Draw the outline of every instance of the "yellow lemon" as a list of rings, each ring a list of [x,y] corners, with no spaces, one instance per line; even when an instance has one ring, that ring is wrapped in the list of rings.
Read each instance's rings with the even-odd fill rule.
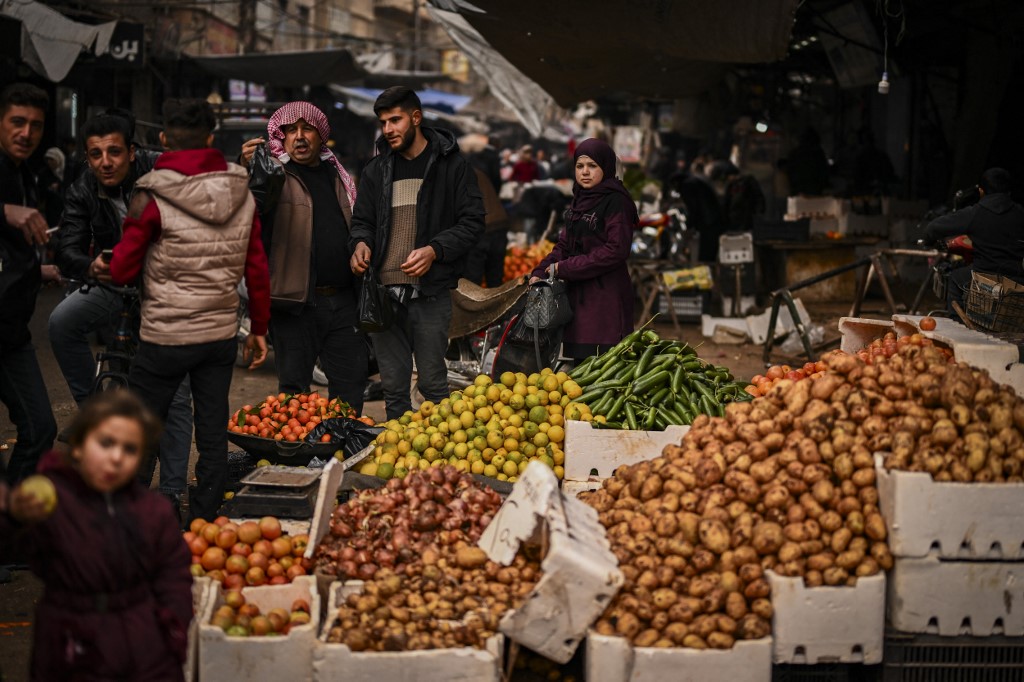
[[[559,387],[560,383],[556,376],[549,374],[544,377],[539,387],[548,392],[556,391]]]
[[[518,465],[514,462],[510,461],[506,461],[502,467],[502,471],[508,476],[513,476],[519,474],[519,469]]]
[[[561,465],[556,465],[553,469],[556,476],[559,480],[562,480],[564,476],[564,469]]]
[[[483,473],[486,476],[493,478],[497,476],[498,472],[497,468],[492,464],[488,464],[484,466]]]
[[[477,376],[474,380],[474,385],[478,387],[487,387],[491,385],[492,381],[490,377],[486,374],[482,374]]]
[[[472,427],[475,421],[475,414],[471,411],[467,410],[460,413],[459,420],[463,428],[468,428]]]
[[[505,371],[507,372],[502,373],[499,379],[500,379],[501,384],[507,387],[511,387],[515,385],[516,381],[516,374],[510,371]]]
[[[548,417],[548,410],[542,406],[538,405],[531,408],[529,412],[529,420],[538,424],[546,421]]]
[[[479,475],[485,474],[486,466],[482,460],[472,462],[470,467],[470,471],[474,474]]]
[[[378,465],[373,462],[368,462],[360,466],[359,472],[362,474],[372,476],[376,476],[377,472]]]

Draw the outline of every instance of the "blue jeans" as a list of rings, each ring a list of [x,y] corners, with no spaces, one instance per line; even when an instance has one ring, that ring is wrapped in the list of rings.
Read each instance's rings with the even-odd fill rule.
[[[315,363],[319,356],[328,381],[328,391],[331,398],[340,398],[362,414],[368,367],[368,350],[365,337],[356,327],[358,320],[355,296],[350,290],[329,296],[315,294],[312,303],[303,307],[297,314],[273,311],[270,324],[279,383],[279,392],[292,393],[308,392]]]
[[[195,406],[195,437],[198,456],[195,469],[197,481],[196,491],[190,495],[190,520],[199,517],[209,520],[215,518],[222,501],[228,473],[226,426],[230,410],[228,398],[237,350],[237,340],[233,337],[222,341],[178,346],[165,346],[140,341],[130,378],[132,388],[161,418],[166,418],[173,399],[185,377],[189,379]],[[187,453],[182,461],[178,455],[171,457],[161,449],[160,456],[161,468],[170,467],[183,472],[188,462]]]
[[[451,318],[451,296],[447,289],[435,296],[413,299],[407,303],[407,315],[399,315],[396,323],[388,331],[370,335],[379,368],[388,419],[397,418],[412,408],[410,393],[414,356],[418,377],[419,390],[427,400],[438,402],[450,395],[445,357],[448,345],[448,331]]]
[[[17,442],[12,453],[6,474],[8,482],[14,483],[33,473],[40,458],[53,444],[57,430],[50,402],[33,347],[30,342],[15,348],[0,348],[0,399],[7,407],[11,420],[17,428]]]
[[[93,287],[87,293],[80,290],[71,291],[53,310],[49,319],[49,338],[54,355],[76,403],[80,405],[91,395],[96,371],[96,361],[89,343],[89,334],[104,329],[115,329],[124,304],[120,296],[100,287]],[[191,448],[193,424],[188,383],[186,379],[177,391],[166,421],[165,430],[160,442],[161,451],[169,452],[169,461],[182,461],[187,465]],[[181,494],[186,488],[186,467],[178,468],[161,466],[160,491],[169,494]],[[153,470],[152,466],[149,470],[151,480]]]

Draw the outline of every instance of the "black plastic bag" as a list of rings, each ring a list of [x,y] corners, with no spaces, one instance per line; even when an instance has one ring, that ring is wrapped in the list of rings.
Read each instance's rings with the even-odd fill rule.
[[[309,433],[306,440],[311,443],[317,443],[325,433],[331,434],[333,443],[344,452],[346,458],[350,457],[364,449],[374,441],[377,435],[383,431],[383,427],[370,426],[354,419],[339,417],[327,419],[316,425]]]
[[[276,208],[285,180],[285,172],[282,164],[272,157],[266,144],[260,144],[256,148],[249,166],[249,187],[257,201],[263,214],[272,213]]]
[[[394,303],[386,289],[380,284],[372,267],[368,266],[364,274],[359,296],[358,308],[359,322],[360,329],[366,333],[379,333],[387,330],[393,325],[395,318]]]

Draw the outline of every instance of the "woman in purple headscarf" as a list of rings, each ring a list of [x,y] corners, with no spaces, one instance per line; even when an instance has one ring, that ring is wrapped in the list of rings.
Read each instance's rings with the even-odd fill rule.
[[[592,138],[580,143],[574,154],[575,181],[572,202],[565,215],[565,226],[554,249],[533,271],[531,282],[547,276],[549,268],[554,266],[555,276],[569,283],[568,293],[574,316],[563,333],[563,354],[578,361],[614,345],[633,329],[633,289],[626,264],[638,218],[635,204],[621,181],[615,177],[616,154],[606,142]]]

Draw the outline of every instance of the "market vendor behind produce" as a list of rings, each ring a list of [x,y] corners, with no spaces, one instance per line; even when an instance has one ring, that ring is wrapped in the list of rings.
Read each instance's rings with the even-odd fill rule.
[[[568,294],[574,317],[563,332],[563,353],[577,361],[602,352],[622,339],[633,327],[633,290],[626,263],[629,255],[633,231],[638,221],[637,211],[629,192],[615,175],[616,155],[608,143],[591,138],[580,144],[574,154],[575,179],[572,202],[566,213],[566,226],[553,250],[532,272],[531,283],[547,276],[548,267],[554,266],[555,276],[569,282]]]

